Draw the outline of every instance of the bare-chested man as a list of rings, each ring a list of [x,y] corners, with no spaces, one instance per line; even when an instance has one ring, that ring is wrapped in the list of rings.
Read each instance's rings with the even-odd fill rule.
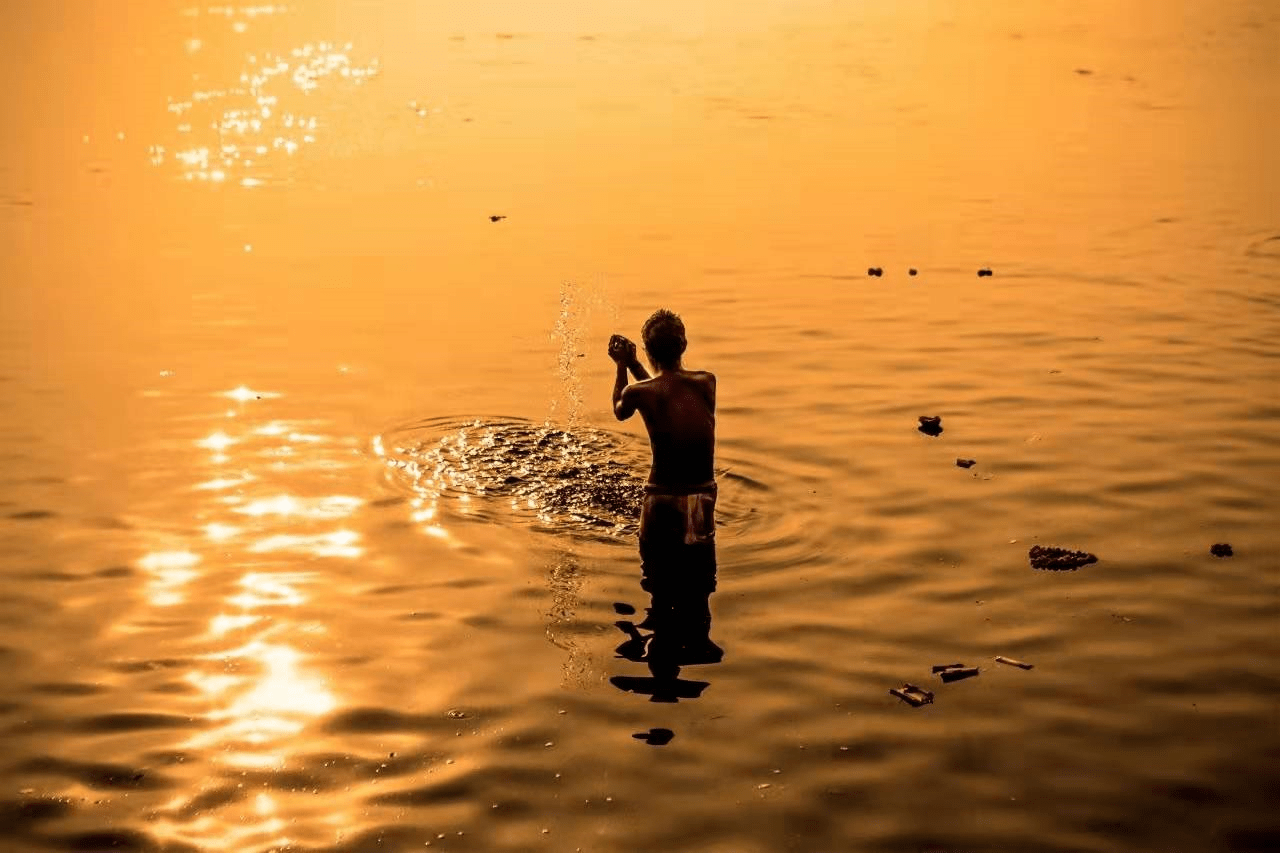
[[[714,511],[718,487],[713,476],[716,379],[710,372],[685,370],[681,360],[687,344],[683,322],[674,313],[661,308],[646,321],[641,332],[646,354],[656,373],[651,377],[638,360],[636,344],[616,334],[609,341],[609,354],[618,367],[613,393],[614,414],[623,421],[639,410],[651,442],[652,462],[641,515],[640,544],[642,553],[679,545],[711,544],[714,537]],[[628,371],[634,374],[637,381],[628,385]]]

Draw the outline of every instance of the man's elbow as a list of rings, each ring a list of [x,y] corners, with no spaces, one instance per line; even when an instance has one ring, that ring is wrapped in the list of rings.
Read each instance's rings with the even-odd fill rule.
[[[615,418],[619,421],[625,421],[633,414],[634,410],[626,410],[623,406],[619,405],[614,407],[614,412]]]

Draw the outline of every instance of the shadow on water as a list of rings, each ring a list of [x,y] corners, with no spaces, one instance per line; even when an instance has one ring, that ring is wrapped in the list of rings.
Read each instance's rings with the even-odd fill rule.
[[[650,676],[615,676],[609,680],[617,689],[648,696],[652,702],[676,702],[700,697],[710,683],[680,678],[682,666],[721,663],[724,652],[710,637],[711,619],[709,599],[716,586],[716,553],[714,543],[659,549],[642,549],[642,587],[652,598],[645,617],[638,625],[626,619],[614,623],[628,638],[615,649],[619,657],[648,666]]]

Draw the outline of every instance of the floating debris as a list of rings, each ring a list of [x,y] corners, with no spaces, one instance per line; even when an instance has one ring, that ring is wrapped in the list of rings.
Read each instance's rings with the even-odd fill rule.
[[[976,465],[976,460],[970,459],[957,458],[956,463],[957,466],[965,469],[970,468]]]
[[[908,271],[909,276],[916,276],[918,271],[914,268],[910,268]]]
[[[495,223],[506,219],[508,217],[505,215],[490,215],[489,218],[490,221]]]
[[[883,269],[878,267],[872,267],[867,270],[869,276],[878,277],[883,276]]]
[[[1233,549],[1231,545],[1226,543],[1220,543],[1211,545],[1210,552],[1213,556],[1222,558],[1233,556]]]
[[[963,667],[954,669],[947,669],[940,672],[939,675],[943,682],[947,683],[972,677],[977,676],[980,671],[978,667]]]
[[[896,696],[914,707],[919,707],[933,702],[934,694],[910,683],[904,683],[901,688],[891,688],[889,691],[892,695]]]
[[[1095,563],[1099,560],[1095,555],[1081,551],[1074,551],[1057,547],[1035,545],[1029,551],[1029,557],[1031,565],[1034,569],[1059,571],[1064,570],[1074,570],[1089,564]]]
[[[993,275],[992,269],[988,268],[982,268],[977,271],[978,277],[989,277]]]
[[[943,430],[940,416],[919,416],[919,431],[927,435],[936,436],[940,434]]]
[[[953,664],[940,665],[936,665],[931,668],[931,671],[936,674],[945,670],[965,667],[963,663],[951,663]]]
[[[1026,670],[1032,669],[1035,665],[1003,656],[997,656],[994,658],[996,662]]]
[[[1092,74],[1094,72],[1090,69],[1081,67],[1074,69],[1075,73],[1082,76],[1087,76]]]

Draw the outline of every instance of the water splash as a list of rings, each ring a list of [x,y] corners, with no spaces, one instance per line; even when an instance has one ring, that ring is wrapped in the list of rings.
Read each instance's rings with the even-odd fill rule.
[[[608,336],[597,328],[602,315],[607,316],[609,329],[617,328],[619,312],[616,305],[599,283],[584,285],[567,280],[561,286],[559,302],[560,306],[550,337],[556,345],[556,375],[558,384],[550,400],[547,423],[564,423],[571,430],[583,424],[586,405],[583,376],[586,371],[584,365],[603,351],[603,340]]]
[[[556,368],[559,385],[559,395],[552,398],[548,421],[556,422],[559,407],[564,404],[565,411],[562,416],[571,429],[581,424],[584,401],[583,385],[578,363],[585,355],[583,348],[585,309],[580,286],[573,282],[564,282],[561,287],[560,298],[560,307],[551,335],[552,341],[558,343]]]
[[[407,485],[424,511],[423,519],[438,524],[441,513],[456,502],[467,502],[473,497],[486,499],[483,505],[470,504],[468,515],[500,514],[516,520],[564,529],[592,530],[620,534],[634,532],[643,490],[644,450],[627,436],[586,427],[568,431],[522,419],[492,419],[468,421],[434,420],[380,438],[392,477]]]

